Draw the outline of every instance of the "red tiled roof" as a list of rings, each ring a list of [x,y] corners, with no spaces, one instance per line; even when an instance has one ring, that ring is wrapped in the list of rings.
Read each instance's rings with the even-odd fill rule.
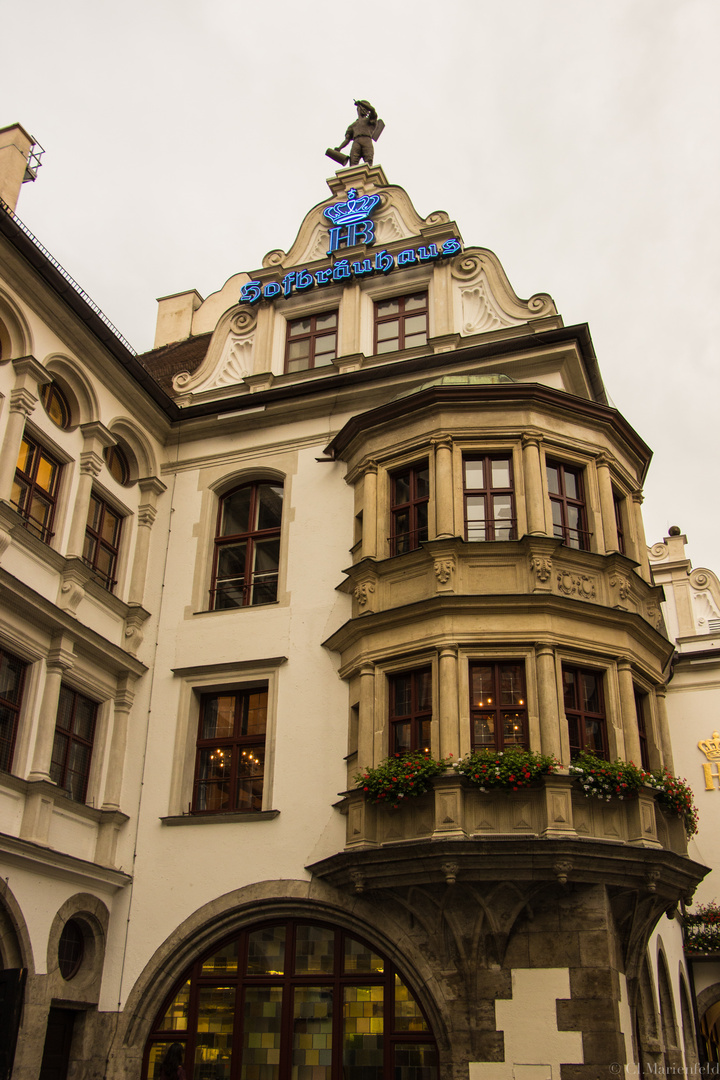
[[[206,356],[212,334],[208,332],[138,355],[137,359],[153,378],[168,394],[173,395],[172,380],[175,375],[181,372],[194,373],[200,366]]]

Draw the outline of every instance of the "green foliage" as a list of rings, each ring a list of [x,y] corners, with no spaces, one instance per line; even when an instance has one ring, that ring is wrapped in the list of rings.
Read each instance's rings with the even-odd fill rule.
[[[461,759],[453,767],[472,784],[478,787],[482,792],[497,788],[517,790],[528,786],[541,776],[553,772],[559,764],[553,757],[519,748],[509,748],[504,751],[478,750]]]
[[[673,776],[665,769],[647,772],[631,763],[618,760],[609,762],[588,752],[584,752],[574,759],[569,768],[570,773],[578,780],[586,795],[608,800],[615,798],[622,799],[635,795],[644,786],[651,787],[656,793],[657,800],[662,809],[675,814],[683,820],[687,836],[691,838],[698,830],[698,813],[694,803],[693,793],[686,781]]]
[[[716,900],[707,904],[702,905],[692,914],[684,914],[684,947],[686,952],[720,952],[720,906]]]
[[[354,775],[355,782],[364,792],[366,797],[370,802],[387,804],[398,810],[403,800],[424,794],[430,788],[432,778],[447,769],[448,762],[436,759],[419,751],[405,754],[397,754],[386,759],[374,769],[369,768]]]

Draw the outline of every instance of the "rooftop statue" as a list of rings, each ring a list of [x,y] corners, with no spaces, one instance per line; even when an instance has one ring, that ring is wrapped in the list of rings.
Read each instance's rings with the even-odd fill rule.
[[[376,110],[367,100],[361,99],[354,102],[357,109],[357,119],[346,130],[344,143],[333,149],[328,147],[326,155],[344,167],[349,161],[351,166],[357,166],[362,158],[369,166],[373,164],[374,152],[373,141],[377,141],[385,126],[383,121],[379,118]],[[352,141],[350,156],[343,154],[342,149]]]

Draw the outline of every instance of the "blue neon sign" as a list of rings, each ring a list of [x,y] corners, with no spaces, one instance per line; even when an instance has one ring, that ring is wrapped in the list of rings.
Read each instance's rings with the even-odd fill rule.
[[[357,198],[357,190],[351,187],[348,191],[347,201],[336,203],[324,209],[323,214],[331,221],[329,255],[338,250],[342,243],[349,248],[361,243],[370,246],[374,241],[374,225],[369,216],[380,202],[380,195],[367,195]]]
[[[252,280],[241,288],[239,303],[253,305],[262,300],[273,300],[281,295],[288,299],[294,291],[299,292],[377,273],[387,274],[395,269],[419,263],[424,263],[458,254],[463,249],[459,239],[453,237],[446,240],[440,245],[432,243],[402,250],[395,256],[386,250],[377,251],[373,258],[366,258],[351,262],[347,258],[337,259],[331,266],[312,272],[306,268],[289,272],[279,281],[271,281],[264,284],[259,280]]]

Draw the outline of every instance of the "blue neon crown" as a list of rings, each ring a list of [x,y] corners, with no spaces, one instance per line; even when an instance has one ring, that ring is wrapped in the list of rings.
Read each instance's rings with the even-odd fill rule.
[[[346,202],[333,204],[323,211],[324,215],[331,220],[334,225],[339,226],[356,223],[367,218],[372,212],[380,201],[380,195],[365,195],[358,199],[356,188],[348,189],[348,197]]]

